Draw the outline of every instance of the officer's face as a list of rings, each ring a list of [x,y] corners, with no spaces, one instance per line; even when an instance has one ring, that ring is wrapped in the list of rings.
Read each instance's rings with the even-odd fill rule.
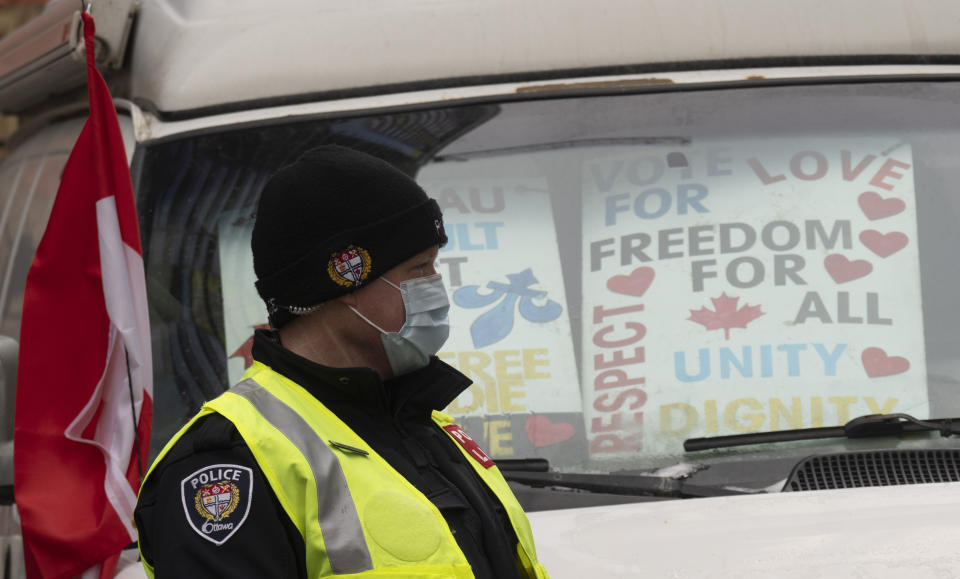
[[[370,284],[354,293],[358,303],[356,307],[365,315],[385,330],[393,332],[398,331],[404,323],[406,318],[401,292],[389,284],[381,280],[376,280]],[[439,246],[433,246],[396,266],[381,276],[398,285],[405,280],[437,274],[435,264],[438,254]]]

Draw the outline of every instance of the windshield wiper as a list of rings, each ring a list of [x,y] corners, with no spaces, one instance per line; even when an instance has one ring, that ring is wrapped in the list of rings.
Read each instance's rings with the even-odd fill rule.
[[[735,446],[828,438],[863,438],[896,435],[904,433],[930,431],[939,431],[944,438],[960,433],[960,418],[948,418],[920,420],[906,414],[873,414],[854,418],[842,426],[809,428],[781,431],[749,433],[744,434],[688,439],[684,441],[684,450],[688,452]]]
[[[708,497],[747,494],[743,491],[716,487],[689,484],[681,479],[647,475],[617,474],[590,474],[555,472],[534,472],[526,470],[501,470],[502,474],[507,480],[516,482],[533,487],[563,487],[598,493],[678,498]]]

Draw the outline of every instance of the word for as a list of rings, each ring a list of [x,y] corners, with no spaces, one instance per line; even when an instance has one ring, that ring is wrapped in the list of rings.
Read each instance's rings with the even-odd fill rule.
[[[499,249],[498,229],[504,227],[504,223],[498,221],[484,222],[445,224],[444,228],[448,237],[448,243],[439,251],[444,252],[454,250],[464,251],[493,250]]]
[[[741,289],[756,287],[767,279],[767,267],[764,261],[756,257],[742,256],[729,261],[724,268],[724,279],[728,285]],[[806,281],[798,275],[807,263],[802,256],[795,254],[778,254],[771,257],[774,286],[785,286],[788,279],[795,285],[806,285]],[[716,270],[717,260],[711,259],[690,262],[692,291],[701,293],[705,288],[705,280],[719,277]]]
[[[710,435],[720,433],[721,425],[727,431],[739,433],[824,426],[825,401],[828,415],[837,418],[829,425],[842,425],[849,421],[852,415],[857,416],[865,414],[889,414],[894,410],[899,400],[895,398],[886,399],[882,405],[874,397],[838,396],[825,397],[813,396],[804,401],[801,397],[793,397],[787,401],[777,398],[769,398],[765,403],[755,398],[740,398],[725,403],[720,412],[720,405],[717,400],[704,400],[699,407],[685,402],[679,402],[661,405],[659,415],[659,429],[661,433],[672,435],[687,435],[695,431]]]
[[[814,181],[825,178],[830,171],[831,167],[826,155],[820,152],[807,150],[795,153],[789,160],[789,173],[797,179],[805,181]],[[901,179],[906,175],[900,171],[909,169],[912,165],[890,158],[883,162],[869,182],[870,186],[887,190],[893,190],[896,181]],[[855,165],[851,151],[843,150],[841,154],[840,170],[844,181],[853,181],[871,165],[878,157],[872,154],[866,155],[858,160]],[[764,185],[787,180],[787,175],[783,173],[771,173],[757,157],[747,159],[747,163]]]
[[[865,317],[851,314],[850,292],[837,292],[835,317],[831,317],[830,313],[819,293],[815,292],[807,292],[801,304],[793,324],[805,324],[810,318],[825,324],[845,324],[892,325],[892,319],[881,317],[879,310],[879,295],[875,293],[866,293]]]
[[[525,403],[526,391],[522,388],[526,380],[550,378],[551,373],[540,368],[545,367],[549,368],[548,348],[532,348],[519,350],[496,350],[491,355],[481,351],[443,352],[437,354],[439,358],[456,367],[459,371],[475,380],[473,384],[448,406],[447,411],[455,415],[474,413],[482,408],[484,414],[493,414],[501,412],[519,412],[528,410]]]
[[[619,266],[627,266],[631,263],[720,254],[742,253],[755,248],[758,242],[767,249],[774,252],[784,252],[796,249],[802,244],[808,251],[820,248],[831,249],[837,246],[847,250],[852,248],[851,222],[847,220],[837,220],[831,223],[829,234],[823,220],[805,220],[802,228],[793,222],[779,220],[768,223],[758,230],[753,225],[738,222],[659,230],[654,234],[640,232],[623,235],[618,238],[601,239],[590,243],[590,271],[599,271],[607,258],[619,257]]]
[[[433,195],[441,209],[445,211],[456,210],[462,214],[477,213],[498,213],[503,211],[505,207],[504,191],[502,187],[495,186],[487,190],[482,191],[477,187],[471,187],[464,191],[458,191],[450,187],[443,187],[438,194]]]
[[[608,309],[598,305],[593,308],[593,326],[605,324],[594,331],[592,338],[593,345],[606,351],[593,355],[592,371],[596,372],[593,382],[592,408],[594,412],[589,424],[590,453],[595,454],[643,449],[643,413],[641,409],[646,402],[647,394],[640,386],[645,383],[645,377],[628,374],[627,366],[632,366],[631,373],[636,372],[636,365],[645,362],[644,346],[633,346],[645,337],[647,331],[644,324],[621,316],[642,312],[645,307],[641,304]],[[608,318],[617,318],[616,323],[607,323]]]
[[[617,225],[617,214],[631,212],[640,219],[657,219],[668,213],[675,204],[677,215],[686,215],[691,209],[699,213],[709,213],[709,209],[701,203],[707,198],[709,192],[706,186],[702,184],[679,184],[676,188],[676,203],[674,203],[674,196],[668,189],[657,187],[644,190],[636,194],[626,193],[614,194],[605,198],[605,226]]]
[[[674,370],[676,379],[685,382],[698,382],[710,378],[717,371],[721,379],[740,378],[767,378],[777,376],[799,377],[802,373],[829,376],[835,376],[837,371],[837,363],[847,344],[837,344],[828,349],[826,345],[819,343],[811,344],[813,353],[808,351],[807,344],[799,343],[794,344],[742,346],[737,353],[733,348],[722,347],[712,350],[708,348],[700,348],[697,352],[697,367],[695,372],[689,372],[687,353],[682,351],[674,351]]]

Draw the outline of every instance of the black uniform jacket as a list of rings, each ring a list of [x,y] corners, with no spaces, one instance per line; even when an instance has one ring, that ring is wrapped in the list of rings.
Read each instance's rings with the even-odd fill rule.
[[[198,420],[155,469],[140,494],[135,514],[142,555],[155,569],[157,579],[230,577],[234,579],[306,578],[304,540],[286,514],[236,428],[225,418],[215,413]],[[453,442],[430,418],[431,410],[444,408],[471,383],[469,379],[434,357],[424,369],[385,382],[370,368],[332,368],[315,364],[283,348],[273,332],[259,330],[254,337],[253,357],[305,388],[349,426],[440,510],[477,577],[490,578],[522,577],[515,555],[517,539],[501,504],[487,488]],[[247,500],[247,487],[232,504],[235,509],[249,509],[243,522],[219,545],[200,534],[192,496],[187,490],[191,476],[214,465],[232,465],[250,468],[252,489]],[[215,535],[222,539],[229,530]]]

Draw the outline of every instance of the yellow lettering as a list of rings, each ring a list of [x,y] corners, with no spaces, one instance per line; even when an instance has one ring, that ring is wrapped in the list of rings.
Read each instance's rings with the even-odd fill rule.
[[[532,349],[523,349],[523,377],[528,380],[531,379],[550,378],[551,374],[547,371],[538,371],[536,366],[547,366],[549,369],[549,359],[537,359],[540,357],[547,358],[549,352],[547,348],[536,348]]]
[[[747,419],[747,423],[741,423],[738,419],[737,415],[740,408],[744,406],[754,410],[762,410],[762,404],[754,398],[741,398],[728,403],[724,412],[724,423],[727,428],[736,432],[753,432],[759,430],[764,420],[764,414],[760,413],[747,413],[742,415],[743,418]]]
[[[823,406],[822,397],[811,397],[811,427],[823,427]]]
[[[836,397],[829,397],[827,401],[837,405],[838,421],[838,425],[842,425],[850,420],[850,416],[849,409],[850,405],[857,401],[857,397],[849,396],[840,396]]]
[[[524,377],[542,378],[551,376],[548,372],[539,371],[537,366],[549,366],[549,360],[541,360],[537,356],[549,354],[546,348],[525,350],[505,350],[495,351],[490,355],[481,351],[470,351],[454,353],[445,352],[437,355],[450,359],[456,358],[458,369],[476,382],[447,407],[451,414],[467,414],[481,409],[485,414],[496,414],[502,412],[520,412],[528,410],[525,401]]]
[[[716,400],[706,400],[704,404],[705,414],[705,421],[706,425],[705,430],[707,434],[715,434],[719,431],[717,407],[717,404]]]
[[[660,406],[660,429],[662,433],[673,435],[684,435],[692,431],[698,421],[698,413],[695,407],[687,403],[679,402]],[[673,421],[673,417],[674,411],[680,411],[684,416],[684,422],[682,426],[674,426]]]
[[[893,398],[887,399],[882,407],[879,406],[876,400],[872,397],[864,397],[864,400],[873,414],[887,414],[891,413],[898,402],[898,398]]]
[[[503,351],[494,351],[495,372],[496,380],[501,381],[507,379],[522,379],[521,374],[509,372],[511,367],[521,368],[522,364],[520,357],[520,351],[516,350],[507,350]],[[516,359],[510,359],[507,357],[516,357]]]
[[[481,381],[486,382],[492,382],[495,378],[484,370],[490,365],[491,361],[490,356],[483,352],[477,351],[469,351],[458,353],[458,369],[464,374],[468,376],[472,375]]]
[[[500,406],[503,412],[516,411],[523,411],[528,409],[522,401],[527,394],[524,388],[514,389],[515,386],[523,387],[523,380],[519,377],[504,377],[498,381],[498,387]],[[513,398],[522,399],[517,403],[513,402]]]
[[[803,424],[802,415],[801,400],[798,396],[791,399],[791,407],[789,413],[785,405],[781,400],[774,398],[769,399],[770,410],[769,415],[771,430],[780,430],[780,417],[783,416],[786,420],[789,429],[797,429],[802,428]]]
[[[488,414],[499,413],[499,398],[497,390],[497,383],[494,381],[484,382],[486,403],[486,411]]]
[[[514,456],[514,451],[512,444],[512,434],[510,421],[506,420],[494,420],[496,421],[485,422],[484,427],[486,437],[489,442],[489,447],[490,453],[494,456]]]

